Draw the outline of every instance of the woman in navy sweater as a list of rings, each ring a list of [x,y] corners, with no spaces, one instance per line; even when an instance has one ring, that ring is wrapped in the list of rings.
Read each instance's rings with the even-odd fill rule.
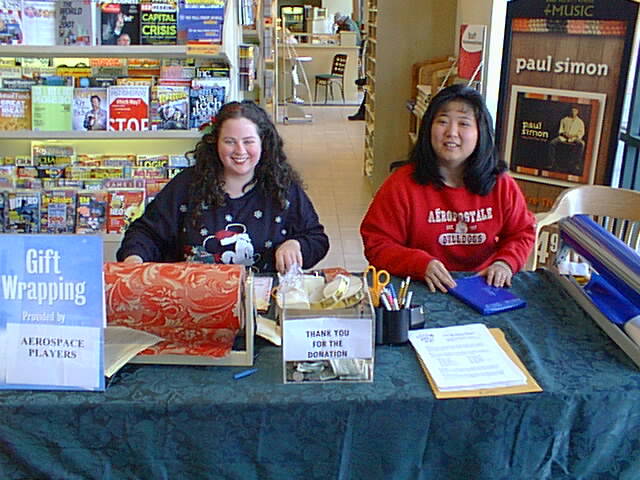
[[[281,138],[267,113],[252,101],[225,103],[212,123],[211,132],[205,134],[193,150],[187,154],[195,159],[195,165],[186,169],[170,181],[147,207],[143,216],[133,222],[127,230],[117,255],[118,261],[135,262],[151,261],[160,262],[195,261],[214,263],[243,264],[264,272],[285,272],[294,264],[310,269],[325,256],[329,247],[328,237],[309,198],[303,190],[301,179],[287,161]]]

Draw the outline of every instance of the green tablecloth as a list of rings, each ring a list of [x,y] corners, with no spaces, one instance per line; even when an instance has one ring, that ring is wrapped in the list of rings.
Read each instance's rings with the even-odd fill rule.
[[[129,479],[435,479],[640,479],[640,371],[553,280],[541,273],[520,273],[515,277],[513,290],[530,302],[527,308],[484,318],[448,295],[429,293],[415,285],[414,297],[428,308],[428,327],[478,322],[502,329],[513,348],[545,391],[541,393],[469,399],[435,400],[410,345],[377,347],[374,383],[282,385],[280,350],[258,341],[257,374],[236,381],[231,377],[242,367],[124,366],[104,393],[0,391],[0,478]]]

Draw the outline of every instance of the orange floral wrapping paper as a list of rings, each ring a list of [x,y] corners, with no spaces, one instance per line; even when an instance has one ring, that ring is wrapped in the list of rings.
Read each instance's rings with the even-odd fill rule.
[[[141,353],[151,355],[168,354],[222,357],[230,352],[235,338],[241,326],[242,310],[241,294],[245,275],[244,267],[237,265],[220,265],[189,263],[152,263],[134,264],[107,262],[104,266],[107,319],[109,325],[125,326],[161,336],[166,339]]]

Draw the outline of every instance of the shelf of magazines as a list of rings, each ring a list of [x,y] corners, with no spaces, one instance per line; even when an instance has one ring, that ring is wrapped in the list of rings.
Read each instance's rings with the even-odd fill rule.
[[[204,57],[223,61],[230,63],[226,53],[218,49],[217,53],[212,54],[210,48],[205,55],[187,45],[131,45],[124,48],[120,46],[41,46],[19,45],[0,45],[0,57],[34,57],[38,58],[51,57],[85,57],[89,56],[99,58],[109,57],[126,58],[156,58],[179,57]]]
[[[203,135],[200,130],[193,129],[191,130],[174,130],[110,131],[104,130],[100,131],[96,130],[92,131],[79,130],[65,131],[40,131],[26,130],[0,131],[0,139],[26,139],[30,140],[67,139],[95,140],[106,139],[129,139],[148,140],[187,139],[198,139]]]

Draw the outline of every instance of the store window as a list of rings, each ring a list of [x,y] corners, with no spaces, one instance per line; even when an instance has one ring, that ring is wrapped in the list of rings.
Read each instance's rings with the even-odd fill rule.
[[[635,190],[640,190],[640,62],[636,62],[636,66],[635,83],[632,92],[631,104],[626,120],[626,124],[621,130],[620,139],[623,145],[619,174],[619,179],[617,183],[619,187]]]

